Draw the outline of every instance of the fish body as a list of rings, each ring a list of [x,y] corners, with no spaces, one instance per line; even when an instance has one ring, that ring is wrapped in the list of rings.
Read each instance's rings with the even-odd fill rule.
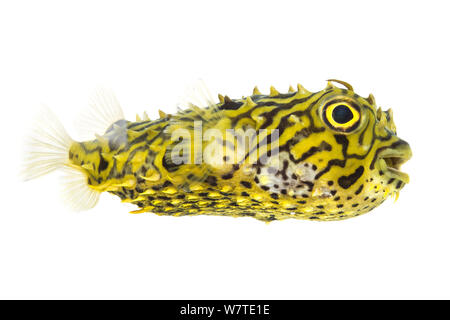
[[[82,142],[70,141],[65,166],[81,173],[88,190],[88,197],[94,205],[100,193],[108,192],[140,207],[132,213],[151,212],[161,215],[181,216],[190,215],[214,215],[240,217],[252,217],[267,222],[290,218],[320,220],[340,220],[361,215],[378,206],[389,196],[396,196],[409,180],[408,176],[399,170],[401,164],[412,156],[409,144],[397,136],[391,110],[383,111],[377,107],[372,94],[367,99],[357,95],[348,83],[332,80],[323,91],[311,93],[299,85],[295,91],[291,86],[288,93],[280,93],[272,87],[269,94],[261,94],[257,87],[250,96],[234,99],[219,95],[219,103],[209,100],[204,108],[194,104],[172,116],[160,111],[160,120],[151,120],[146,117],[133,122],[120,119],[111,124],[104,133],[91,140]],[[344,88],[334,86],[333,81],[342,84]]]

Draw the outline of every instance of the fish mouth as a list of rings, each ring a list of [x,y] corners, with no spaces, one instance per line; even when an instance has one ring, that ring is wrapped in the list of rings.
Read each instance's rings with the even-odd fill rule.
[[[407,143],[403,141],[399,141],[401,142],[383,150],[379,153],[378,160],[379,165],[382,172],[387,174],[390,178],[397,178],[405,183],[409,183],[409,175],[401,171],[400,170],[401,166],[406,162],[412,157],[412,153],[411,149]]]

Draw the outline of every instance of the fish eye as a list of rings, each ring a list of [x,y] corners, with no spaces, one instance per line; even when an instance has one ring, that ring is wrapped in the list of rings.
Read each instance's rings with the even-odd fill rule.
[[[342,132],[349,132],[355,130],[359,125],[361,116],[359,107],[355,104],[350,102],[344,101],[332,101],[323,106],[322,116],[324,121],[331,129]]]
[[[352,112],[348,106],[344,105],[338,105],[333,109],[332,113],[332,117],[334,121],[340,124],[344,124],[352,120],[354,116]]]

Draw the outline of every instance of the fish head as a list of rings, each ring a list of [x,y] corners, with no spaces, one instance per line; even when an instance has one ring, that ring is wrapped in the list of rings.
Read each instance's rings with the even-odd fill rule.
[[[318,162],[313,164],[316,168],[314,179],[314,190],[319,197],[324,194],[319,190],[326,190],[342,207],[347,214],[355,214],[368,211],[380,204],[390,195],[397,197],[400,191],[409,181],[409,176],[400,170],[402,165],[411,158],[412,154],[409,144],[405,141],[398,137],[392,109],[385,111],[378,107],[372,94],[365,98],[356,94],[350,85],[342,81],[332,80],[320,94],[320,98],[310,110],[310,116],[319,128],[323,128],[313,139],[321,143],[326,146],[321,158],[313,159]],[[333,82],[341,83],[345,88],[336,87]]]
[[[400,170],[402,165],[411,158],[412,154],[409,144],[398,137],[391,109],[384,111],[378,107],[372,94],[365,98],[357,95],[349,84],[338,80],[330,80],[324,90],[312,94],[308,92],[304,96],[294,97],[298,103],[283,117],[291,121],[280,121],[279,130],[279,151],[275,153],[277,157],[270,157],[266,166],[257,170],[261,173],[257,180],[266,182],[264,189],[277,194],[285,194],[311,211],[334,216],[338,214],[340,218],[355,216],[369,211],[379,205],[389,196],[396,196],[409,180],[408,175]],[[344,88],[335,86],[333,82],[341,84]]]

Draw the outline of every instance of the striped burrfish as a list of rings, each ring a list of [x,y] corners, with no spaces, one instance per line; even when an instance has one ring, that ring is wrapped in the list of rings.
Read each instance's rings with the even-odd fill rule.
[[[267,222],[292,218],[324,221],[339,220],[357,216],[372,210],[390,196],[396,198],[410,178],[398,169],[413,155],[408,143],[398,137],[391,109],[384,111],[378,107],[372,94],[365,98],[358,96],[347,82],[329,79],[326,88],[313,94],[302,86],[290,87],[287,93],[281,93],[271,86],[269,94],[263,94],[255,87],[251,95],[236,100],[220,94],[216,102],[204,87],[197,87],[189,101],[173,115],[160,111],[160,119],[150,120],[146,113],[134,121],[126,121],[115,96],[108,90],[98,90],[84,124],[93,131],[91,140],[74,141],[50,111],[44,112],[31,137],[25,163],[25,179],[31,179],[60,168],[66,170],[64,196],[74,209],[81,210],[95,206],[101,193],[106,191],[140,207],[131,213],[151,212],[160,215],[180,216],[193,215],[211,215],[255,218]]]

